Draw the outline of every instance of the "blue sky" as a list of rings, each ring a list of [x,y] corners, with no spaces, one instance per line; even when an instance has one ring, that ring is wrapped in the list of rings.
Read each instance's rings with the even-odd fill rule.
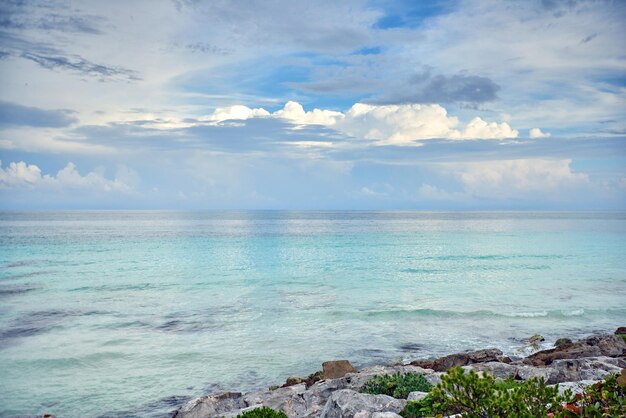
[[[0,0],[0,209],[102,208],[207,209],[439,209],[462,210],[501,209],[626,209],[626,56],[622,42],[626,37],[626,5],[620,1],[531,0],[527,1],[254,1],[40,1]]]

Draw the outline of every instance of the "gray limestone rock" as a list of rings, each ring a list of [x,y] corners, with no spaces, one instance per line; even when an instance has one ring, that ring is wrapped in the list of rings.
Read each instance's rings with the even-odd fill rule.
[[[349,389],[343,389],[334,392],[328,400],[320,416],[322,418],[353,418],[360,413],[388,412],[399,413],[405,406],[408,401],[398,399],[385,395],[373,395],[360,393]]]
[[[551,384],[565,382],[588,380],[602,380],[604,376],[610,373],[620,373],[622,368],[626,367],[626,361],[622,360],[624,359],[600,356],[601,357],[592,357],[573,359],[565,359],[553,361],[549,368],[550,373],[546,383]]]
[[[242,394],[238,392],[221,392],[210,394],[190,401],[177,411],[174,418],[203,418],[215,416],[219,414],[223,414],[233,410],[247,407]]]
[[[428,394],[428,392],[417,391],[413,391],[408,394],[407,399],[409,401],[418,401],[425,398]]]

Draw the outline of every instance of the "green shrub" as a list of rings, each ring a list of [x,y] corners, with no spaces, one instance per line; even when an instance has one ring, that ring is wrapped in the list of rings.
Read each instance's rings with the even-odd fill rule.
[[[500,382],[488,375],[482,377],[472,371],[466,373],[460,367],[448,371],[442,378],[442,382],[420,401],[410,401],[400,415],[406,418],[428,417],[461,414],[464,418],[511,417],[527,418],[540,417],[568,418],[579,417],[611,417],[626,416],[626,403],[624,396],[624,387],[619,384],[616,375],[607,376],[604,382],[587,387],[582,395],[573,396],[569,390],[563,395],[559,395],[557,387],[547,387],[543,379],[532,379],[520,382],[509,379]]]
[[[404,374],[397,373],[390,375],[376,376],[369,380],[362,389],[362,393],[375,394],[383,394],[391,396],[395,398],[406,399],[410,392],[417,391],[427,392],[432,389],[432,385],[420,374],[412,373]]]
[[[551,405],[559,405],[559,403],[569,399],[570,395],[558,396],[558,387],[548,387],[543,380],[531,379],[527,381],[518,383],[510,379],[498,382],[490,375],[479,376],[475,371],[466,372],[458,367],[448,371],[442,378],[442,382],[430,392],[428,396],[420,401],[409,402],[401,414],[405,418],[427,417],[431,416],[460,414],[468,418],[511,417],[545,417],[550,410]]]
[[[260,407],[262,408],[257,408],[243,413],[237,416],[237,418],[288,418],[286,414],[280,411],[276,411],[270,408],[266,407]]]
[[[618,381],[618,375],[608,375],[604,381],[587,387],[580,396],[579,394],[573,403],[569,405],[563,417],[576,417],[580,416],[589,417],[622,417],[626,416],[626,405],[625,388]]]

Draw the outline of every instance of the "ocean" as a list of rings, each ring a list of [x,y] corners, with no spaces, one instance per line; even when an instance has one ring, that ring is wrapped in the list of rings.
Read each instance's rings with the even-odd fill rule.
[[[345,358],[360,366],[431,357],[471,349],[496,347],[511,355],[520,355],[524,339],[541,333],[549,344],[559,337],[578,337],[626,326],[626,212],[466,212],[260,211],[198,212],[158,211],[67,211],[59,212],[0,212],[0,416],[51,412],[60,417],[166,417],[186,399],[219,389],[251,390],[281,383],[289,376],[305,376],[321,368],[322,361]]]

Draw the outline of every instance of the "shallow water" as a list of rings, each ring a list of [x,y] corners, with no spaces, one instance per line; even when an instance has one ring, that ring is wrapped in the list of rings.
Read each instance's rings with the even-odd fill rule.
[[[53,412],[60,416],[165,416],[188,398],[221,388],[248,389],[267,387],[292,375],[305,375],[318,369],[324,359],[347,358],[357,365],[427,357],[471,348],[498,347],[514,355],[523,338],[539,332],[550,342],[561,336],[581,336],[599,331],[609,331],[626,324],[626,213],[560,213],[320,212],[67,212],[0,213],[0,416]]]

